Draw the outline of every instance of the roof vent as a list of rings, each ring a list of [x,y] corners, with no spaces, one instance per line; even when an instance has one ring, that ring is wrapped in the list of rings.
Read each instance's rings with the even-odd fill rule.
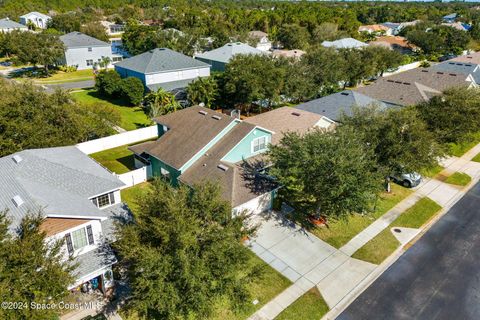
[[[437,72],[437,74],[445,74],[442,72]]]
[[[393,81],[398,84],[402,84],[402,82],[400,81]]]
[[[217,115],[212,116],[212,118],[216,120],[221,120],[221,117]]]
[[[474,57],[471,56],[467,56],[468,59],[472,59]]]
[[[228,169],[228,167],[222,164],[219,164],[217,167],[223,171],[227,171]]]
[[[421,72],[423,72],[427,73],[429,71],[427,70],[421,70]]]
[[[456,65],[460,66],[464,65],[462,63],[457,63]],[[451,64],[453,64],[452,62]]]
[[[412,83],[407,82],[403,82],[404,85],[410,85]]]
[[[350,94],[346,92],[342,92],[341,95],[347,96]]]
[[[454,65],[456,63],[450,62],[447,64]]]
[[[294,116],[300,116],[301,114],[297,112],[292,112],[291,114]]]
[[[205,112],[207,111],[201,110],[200,109],[199,114],[203,115],[207,115],[209,113]]]
[[[470,64],[465,64],[465,66],[469,67],[473,66]]]
[[[391,80],[387,80],[387,82],[389,82],[393,83],[395,81]]]
[[[458,76],[455,74],[451,73],[448,75],[453,76]]]
[[[24,202],[22,198],[18,195],[15,195],[12,199],[13,202],[17,208],[21,206]]]
[[[14,162],[17,164],[21,162],[23,160],[21,156],[19,155],[15,155],[12,157]]]

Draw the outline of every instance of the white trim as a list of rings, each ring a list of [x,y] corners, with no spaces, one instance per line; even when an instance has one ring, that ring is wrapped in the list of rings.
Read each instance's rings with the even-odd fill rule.
[[[116,191],[120,191],[120,187],[118,188],[117,188],[107,191],[101,193],[90,197],[88,199],[90,200],[97,197],[107,193],[116,192]]]
[[[251,153],[253,154],[257,154],[263,152],[263,151],[268,149],[268,140],[267,136],[262,136],[253,139],[250,144],[251,144]],[[261,140],[259,139],[264,139],[264,145],[265,147],[256,151],[254,149],[254,145],[256,141]],[[259,145],[260,147],[260,142]]]
[[[49,214],[48,213],[47,218],[56,218],[75,219],[79,219],[98,220],[103,221],[107,219],[108,219],[108,217],[102,216],[87,216],[77,215],[73,216],[71,215],[53,214]]]

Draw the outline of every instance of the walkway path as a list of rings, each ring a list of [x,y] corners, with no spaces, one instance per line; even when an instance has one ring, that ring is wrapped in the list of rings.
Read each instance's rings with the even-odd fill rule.
[[[368,279],[382,273],[385,268],[384,264],[379,266],[349,257],[356,251],[387,227],[400,215],[422,198],[427,196],[442,206],[445,210],[449,208],[467,192],[468,188],[457,187],[434,179],[426,179],[423,183],[409,196],[353,238],[346,244],[338,250],[319,239],[305,230],[278,216],[273,215],[257,218],[261,225],[256,238],[252,240],[250,244],[253,251],[266,262],[294,283],[250,317],[251,320],[273,319],[287,307],[311,288],[316,285],[331,310],[325,318],[332,319],[360,293],[369,285]],[[443,160],[442,164],[445,168],[442,173],[450,174],[456,171],[467,173],[472,177],[472,183],[468,186],[473,186],[480,178],[480,163],[470,161],[476,154],[480,153],[480,143],[460,158],[453,157]]]

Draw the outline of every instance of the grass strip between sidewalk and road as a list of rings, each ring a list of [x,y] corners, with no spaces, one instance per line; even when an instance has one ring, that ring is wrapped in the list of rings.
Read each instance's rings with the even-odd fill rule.
[[[414,228],[419,228],[423,225],[439,212],[442,207],[428,197],[424,197],[403,213],[386,228],[353,254],[351,257],[376,264],[380,264],[400,246],[400,242],[395,238],[390,229],[395,227]]]
[[[298,299],[279,314],[274,320],[289,320],[293,319],[312,320],[317,320],[322,318],[329,310],[329,308],[327,304],[316,287],[314,287],[308,291]]]
[[[447,183],[460,186],[464,186],[468,185],[471,181],[472,179],[468,174],[460,172],[456,172],[451,175],[447,177],[444,181],[446,183]]]

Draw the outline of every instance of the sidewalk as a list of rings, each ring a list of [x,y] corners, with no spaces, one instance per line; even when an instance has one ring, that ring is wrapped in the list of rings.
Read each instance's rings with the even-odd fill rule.
[[[433,179],[427,179],[410,195],[358,234],[342,247],[334,252],[319,264],[296,280],[294,284],[265,305],[248,319],[255,320],[272,320],[292,303],[312,287],[316,285],[331,310],[323,319],[333,319],[339,314],[390,265],[406,250],[401,247],[389,258],[380,265],[376,265],[356,259],[351,258],[351,255],[386,228],[405,211],[422,198],[427,196],[442,206],[445,212],[465,194],[471,186],[480,180],[480,163],[470,161],[476,154],[480,153],[480,143],[459,158],[453,157],[443,160],[442,164],[445,168],[442,173],[452,173],[457,171],[466,173],[472,177],[472,182],[466,187],[458,187]],[[412,230],[413,235],[421,234],[424,230]]]

